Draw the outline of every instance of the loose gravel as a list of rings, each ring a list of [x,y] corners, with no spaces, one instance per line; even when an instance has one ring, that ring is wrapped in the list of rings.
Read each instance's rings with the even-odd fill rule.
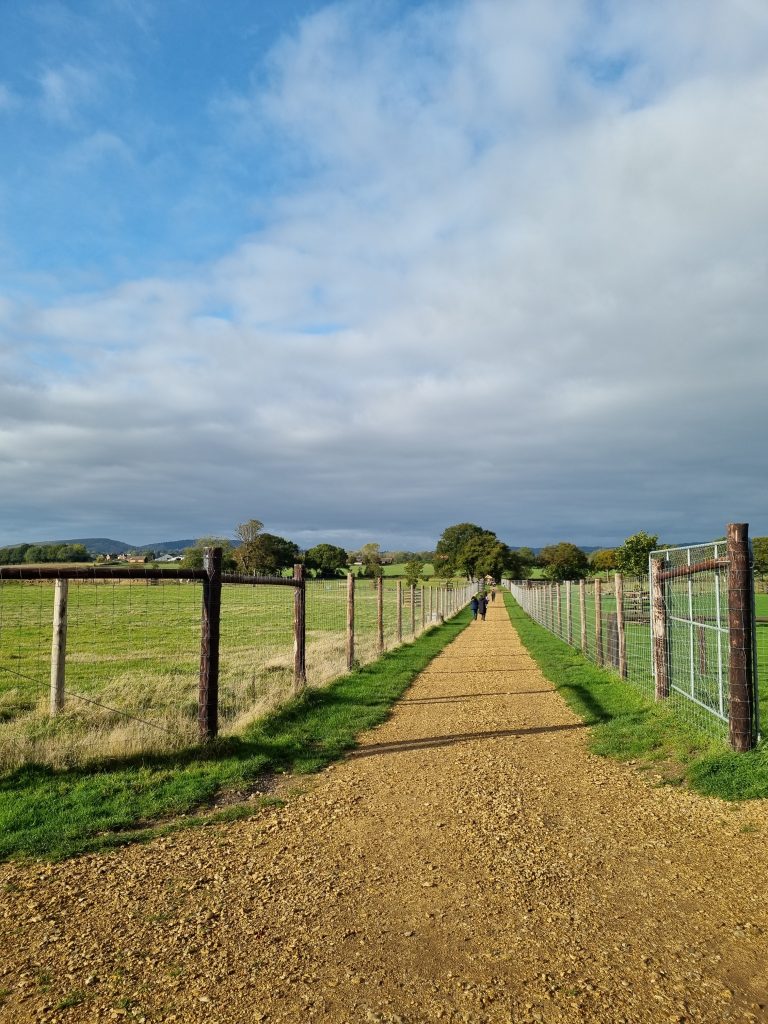
[[[538,671],[497,600],[485,621],[474,622],[423,672],[385,724],[365,735],[354,754],[316,777],[283,783],[286,806],[262,811],[256,817],[55,865],[0,865],[0,1020],[11,1022],[205,1022],[211,1024],[322,1022],[361,1024],[584,1022],[768,1022],[767,808],[765,802],[733,805],[665,786],[637,768],[601,759],[586,752],[586,730]]]

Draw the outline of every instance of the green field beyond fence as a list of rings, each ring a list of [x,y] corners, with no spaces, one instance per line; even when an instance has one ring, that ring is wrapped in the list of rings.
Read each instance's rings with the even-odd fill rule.
[[[197,742],[198,680],[200,666],[202,585],[198,582],[172,579],[70,580],[67,616],[65,705],[55,718],[49,712],[54,581],[0,581],[0,768],[34,761],[55,764],[80,763],[94,757],[127,756],[142,751],[169,750]],[[219,720],[223,734],[233,734],[292,694],[294,678],[293,587],[268,585],[250,586],[224,583],[222,595],[219,694]],[[347,671],[347,584],[345,579],[306,582],[306,661],[308,686],[319,686]],[[412,591],[402,586],[399,632],[397,581],[386,580],[383,587],[384,650],[412,638],[437,619],[444,588],[427,585]],[[354,634],[355,664],[366,664],[379,656],[376,581],[358,580],[355,589]]]

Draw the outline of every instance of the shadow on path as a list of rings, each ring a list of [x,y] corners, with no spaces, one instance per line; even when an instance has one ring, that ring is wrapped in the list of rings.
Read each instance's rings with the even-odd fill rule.
[[[450,746],[465,742],[506,737],[518,737],[537,734],[587,728],[585,723],[500,730],[450,735],[442,737],[433,737],[370,745],[351,752],[348,756],[349,760],[382,754],[395,753]]]

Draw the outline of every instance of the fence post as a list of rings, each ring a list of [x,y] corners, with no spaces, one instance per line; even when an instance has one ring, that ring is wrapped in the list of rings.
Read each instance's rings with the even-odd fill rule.
[[[614,578],[615,586],[616,615],[618,638],[618,665],[619,675],[623,678],[627,678],[626,636],[623,609],[623,580],[620,573],[616,573]]]
[[[573,646],[573,619],[572,596],[572,583],[570,580],[565,583],[566,591],[566,609],[567,631],[567,641],[570,646]]]
[[[600,666],[604,666],[604,658],[602,628],[602,609],[601,586],[601,580],[597,577],[594,582],[595,623],[596,663]]]
[[[662,700],[669,697],[669,675],[665,600],[664,583],[661,577],[664,564],[661,559],[652,559],[650,575],[653,648],[653,661],[655,677],[655,694],[656,700]]]
[[[378,649],[380,655],[384,652],[384,622],[383,599],[383,576],[378,576],[376,581],[377,589],[377,627]]]
[[[558,629],[558,636],[561,640],[563,636],[563,615],[562,600],[563,584],[559,581],[556,585],[557,605]]]
[[[753,724],[755,715],[755,702],[753,670],[753,604],[748,532],[748,524],[732,523],[727,526],[729,645],[729,739],[731,747],[738,752],[745,752],[754,746]]]
[[[204,567],[208,576],[203,581],[202,617],[201,628],[201,657],[200,664],[198,721],[200,738],[205,741],[215,738],[218,732],[218,692],[219,670],[220,626],[222,580],[222,549],[218,547],[204,549]]]
[[[293,570],[293,576],[298,585],[294,588],[294,691],[298,693],[306,684],[306,586],[304,568],[303,564],[295,564]]]
[[[586,654],[588,649],[587,638],[586,611],[586,581],[583,579],[579,579],[579,596],[580,618],[580,643],[582,653]]]
[[[416,631],[415,596],[416,588],[415,584],[411,584],[409,588],[410,592],[410,607],[411,633],[412,637],[415,637]]]
[[[402,608],[403,604],[402,581],[398,579],[397,584],[397,619],[396,623],[397,635],[397,642],[402,644]]]
[[[50,716],[55,717],[64,707],[67,622],[68,579],[56,579],[55,584],[52,644],[51,653],[50,698]]]
[[[354,665],[355,653],[354,624],[355,626],[355,576],[350,572],[347,577],[347,641],[346,645],[347,661],[347,669],[351,671]]]
[[[425,586],[422,584],[420,588],[421,608],[421,631],[423,632],[425,628],[426,622],[425,595]]]

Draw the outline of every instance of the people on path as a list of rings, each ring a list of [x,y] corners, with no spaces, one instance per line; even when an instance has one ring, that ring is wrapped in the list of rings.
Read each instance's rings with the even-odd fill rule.
[[[495,603],[496,595],[496,589],[494,585],[491,590],[491,601]]]
[[[479,594],[477,599],[478,607],[478,611],[482,620],[485,620],[487,608],[487,598],[484,592]]]
[[[477,595],[473,595],[470,602],[470,606],[472,613],[473,620],[477,620],[478,610],[479,604]]]

